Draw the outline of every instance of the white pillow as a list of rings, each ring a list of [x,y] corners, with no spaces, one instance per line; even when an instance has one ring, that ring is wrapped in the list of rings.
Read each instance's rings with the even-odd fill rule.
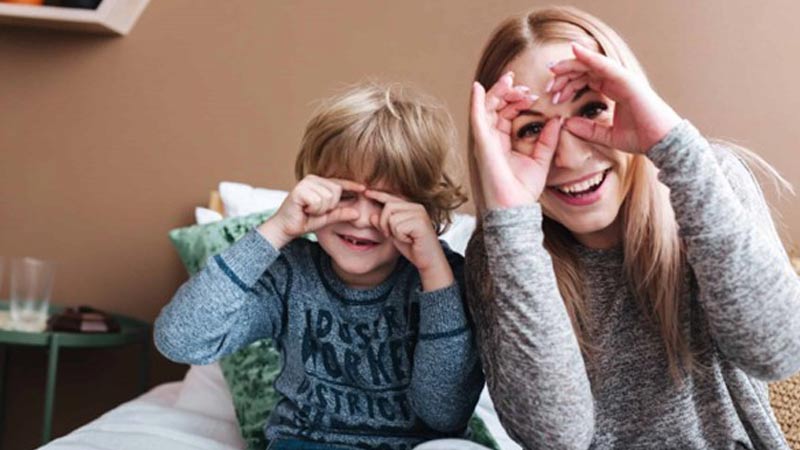
[[[228,421],[236,422],[236,415],[231,394],[218,363],[206,365],[192,365],[184,377],[179,394],[174,406],[178,408],[203,414],[215,418]]]
[[[216,211],[207,208],[201,207],[195,207],[195,215],[196,223],[201,225],[214,222],[222,220],[224,218],[221,214]]]
[[[500,449],[505,450],[523,450],[520,446],[510,438],[501,424],[486,385],[481,393],[478,404],[474,413],[483,421],[490,433],[497,443]]]
[[[439,237],[449,244],[452,250],[464,256],[465,251],[471,235],[475,228],[476,223],[476,219],[473,215],[455,213],[453,216],[453,221],[448,231]]]
[[[279,207],[280,205],[288,195],[287,191],[259,188],[255,188],[247,184],[232,182],[221,182],[218,188],[225,212],[225,217],[238,217]]]

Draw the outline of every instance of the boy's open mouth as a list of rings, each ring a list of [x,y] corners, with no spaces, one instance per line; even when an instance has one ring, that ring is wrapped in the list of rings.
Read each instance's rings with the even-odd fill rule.
[[[379,243],[375,241],[368,239],[354,236],[350,235],[340,234],[336,235],[347,245],[352,248],[359,250],[365,250],[370,249],[378,245]]]

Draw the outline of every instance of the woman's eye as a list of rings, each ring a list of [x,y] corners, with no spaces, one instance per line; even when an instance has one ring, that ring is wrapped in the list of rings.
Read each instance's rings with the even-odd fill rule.
[[[350,201],[355,199],[356,198],[356,194],[352,192],[344,191],[340,196],[340,201]]]
[[[545,124],[538,122],[533,122],[523,126],[517,131],[516,135],[518,139],[532,138],[537,136],[542,130]]]
[[[592,119],[596,117],[609,108],[605,103],[599,102],[591,102],[584,106],[580,111],[580,115],[587,118]]]

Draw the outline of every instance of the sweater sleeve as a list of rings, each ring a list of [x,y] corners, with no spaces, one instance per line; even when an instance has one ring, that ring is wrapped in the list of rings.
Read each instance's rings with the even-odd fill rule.
[[[594,435],[594,403],[589,380],[577,339],[557,285],[551,258],[543,246],[542,215],[540,205],[488,211],[483,218],[483,226],[473,236],[467,249],[467,299],[476,324],[477,338],[487,383],[501,422],[512,438],[527,449],[587,449]]]
[[[757,378],[773,380],[787,377],[800,370],[800,284],[777,235],[762,194],[749,169],[729,149],[712,147],[689,122],[683,121],[646,153],[659,169],[659,178],[670,190],[670,198],[690,265],[698,282],[701,305],[707,314],[710,330],[722,354],[744,371]]]
[[[291,281],[291,270],[287,262],[273,246],[254,229],[220,254],[209,258],[207,265],[180,287],[171,300],[161,311],[155,322],[154,333],[155,345],[164,356],[176,362],[201,365],[208,364],[253,342],[265,338],[274,337],[280,334],[286,295]]]
[[[483,375],[470,321],[465,311],[463,296],[463,257],[445,248],[456,282],[448,287],[429,292],[416,291],[420,307],[419,335],[415,350],[410,392],[412,409],[431,428],[444,432],[459,432],[465,428],[475,408],[483,386]]]

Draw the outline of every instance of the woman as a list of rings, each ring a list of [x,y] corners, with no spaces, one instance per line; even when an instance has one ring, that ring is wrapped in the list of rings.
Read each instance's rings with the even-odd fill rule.
[[[800,287],[775,231],[761,191],[742,158],[769,168],[747,150],[709,143],[689,122],[684,120],[651,89],[637,61],[622,39],[598,19],[573,8],[547,8],[507,20],[494,32],[480,59],[472,92],[470,174],[480,222],[467,250],[467,289],[489,388],[508,434],[527,448],[591,448],[770,449],[789,448],[770,409],[766,381],[787,377],[800,369]]]

